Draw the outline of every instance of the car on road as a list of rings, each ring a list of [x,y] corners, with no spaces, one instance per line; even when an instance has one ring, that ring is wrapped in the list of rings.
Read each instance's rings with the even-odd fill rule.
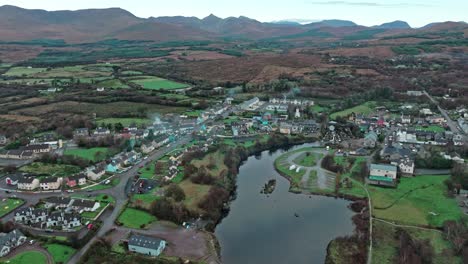
[[[148,156],[146,156],[143,158],[144,160],[148,159]]]
[[[30,240],[29,243],[31,245],[33,245],[35,242],[35,240]]]
[[[68,193],[73,193],[75,191],[73,190],[67,190]]]

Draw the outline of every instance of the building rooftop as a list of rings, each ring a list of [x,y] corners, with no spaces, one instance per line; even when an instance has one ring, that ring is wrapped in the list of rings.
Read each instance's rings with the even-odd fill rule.
[[[397,170],[396,166],[385,164],[371,164],[370,169],[371,170],[384,170],[391,171],[396,173],[397,171]]]
[[[161,241],[164,241],[162,239],[153,237],[146,236],[134,234],[130,237],[128,244],[130,246],[135,246],[152,249],[156,250],[159,248]]]

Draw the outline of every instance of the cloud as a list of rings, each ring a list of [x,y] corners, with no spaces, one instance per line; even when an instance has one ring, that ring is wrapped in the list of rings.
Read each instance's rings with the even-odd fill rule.
[[[430,6],[432,5],[417,3],[388,3],[368,2],[364,2],[344,1],[321,1],[317,2],[308,2],[309,4],[316,5],[340,5],[353,6],[374,7],[399,7],[418,6],[422,7],[425,6]]]

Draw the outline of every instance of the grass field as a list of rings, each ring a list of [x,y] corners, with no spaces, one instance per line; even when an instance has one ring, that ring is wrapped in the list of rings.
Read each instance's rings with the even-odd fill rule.
[[[131,200],[134,206],[135,205],[139,205],[144,207],[147,208],[155,201],[161,198],[161,197],[156,195],[154,192],[156,189],[148,193],[144,194],[135,194],[133,195]]]
[[[86,189],[86,190],[90,190],[92,191],[108,189],[113,187],[119,184],[120,182],[120,178],[114,177],[113,179],[112,177],[111,183],[107,184],[99,184],[92,187]]]
[[[187,180],[182,181],[179,185],[184,191],[186,198],[183,203],[187,206],[187,208],[191,210],[196,211],[201,210],[198,208],[198,204],[208,192],[211,186],[192,183],[189,179],[185,179]]]
[[[25,76],[31,75],[42,72],[46,70],[46,68],[37,68],[19,67],[14,67],[10,69],[4,74],[2,75],[13,77],[20,77],[24,75],[27,75]]]
[[[95,147],[97,148],[83,149],[69,149],[65,150],[64,155],[70,155],[75,156],[92,161],[96,162],[101,161],[107,158],[109,153],[109,149],[104,147]]]
[[[122,213],[117,220],[117,221],[121,223],[125,226],[131,228],[139,229],[144,225],[148,226],[152,223],[157,220],[156,217],[144,211],[139,210],[131,208],[126,208]]]
[[[136,71],[129,70],[125,71],[122,71],[121,74],[124,75],[142,75],[143,73],[139,71]]]
[[[205,155],[203,159],[199,160],[192,160],[191,162],[195,167],[199,168],[203,166],[205,167],[210,174],[212,176],[216,178],[220,176],[221,175],[223,171],[227,171],[227,167],[224,163],[224,159],[225,155],[222,151],[218,150],[218,151]],[[214,165],[213,169],[208,168],[210,164]]]
[[[35,251],[29,251],[27,252],[23,252],[8,260],[8,262],[3,262],[1,263],[18,264],[29,264],[33,263],[36,264],[44,264],[47,262],[47,258],[43,253]]]
[[[441,133],[445,131],[446,130],[442,127],[437,125],[432,125],[425,127],[421,126],[417,126],[416,129],[417,130],[427,131],[430,132]]]
[[[301,166],[312,167],[316,165],[317,165],[317,163],[323,155],[318,153],[306,152],[302,154],[294,159],[293,162]]]
[[[97,86],[106,88],[117,89],[126,89],[130,88],[129,86],[121,82],[120,80],[116,79],[111,79],[109,80],[105,80],[101,82],[97,83]]]
[[[34,174],[39,175],[52,175],[60,177],[67,176],[78,173],[82,170],[79,167],[71,165],[59,164],[50,164],[38,162],[34,162],[32,163],[27,165],[20,168],[19,170],[22,172]]]
[[[149,119],[143,118],[104,118],[102,119],[98,119],[96,122],[99,124],[103,123],[108,124],[113,124],[120,123],[124,126],[127,127],[133,124],[140,125],[147,125],[152,123],[153,122]]]
[[[23,204],[24,204],[24,201],[20,199],[10,198],[5,198],[0,201],[0,217],[2,217],[7,214],[9,213]]]
[[[457,220],[462,217],[462,213],[455,200],[446,196],[446,187],[444,183],[450,176],[418,176],[414,178],[402,178],[400,183],[396,189],[386,188],[371,186],[368,188],[372,197],[373,213],[376,217],[395,222],[412,225],[428,225],[436,227],[442,226],[443,222],[447,220]]]
[[[391,225],[377,221],[373,221],[374,231],[374,240],[372,257],[373,263],[377,263],[388,264],[395,263],[394,260],[398,255],[399,240],[396,234],[397,229]],[[442,234],[436,231],[415,229],[411,228],[404,228],[411,236],[413,240],[428,240],[433,248],[435,254],[433,260],[433,264],[458,263],[462,263],[461,259],[452,253],[450,242],[444,239]]]
[[[74,248],[67,246],[59,244],[46,244],[45,247],[49,253],[53,256],[55,263],[66,263],[75,252],[76,251]]]
[[[160,90],[174,90],[184,88],[188,87],[187,86],[186,84],[179,83],[161,78],[149,76],[144,77],[146,78],[138,78],[140,79],[131,80],[131,82],[141,86],[141,87],[145,89],[156,90],[162,89]]]
[[[139,169],[140,177],[141,178],[148,179],[152,179],[154,177],[155,173],[155,163],[150,163],[143,168]]]
[[[337,112],[331,114],[330,117],[332,119],[336,119],[336,117],[340,116],[345,117],[349,115],[354,112],[354,113],[359,114],[368,114],[372,112],[374,107],[375,107],[375,102],[371,101],[370,101],[363,104]]]

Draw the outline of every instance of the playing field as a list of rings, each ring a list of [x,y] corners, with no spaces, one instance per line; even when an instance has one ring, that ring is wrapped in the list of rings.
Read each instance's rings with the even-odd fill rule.
[[[25,202],[19,199],[9,198],[5,198],[1,200],[0,201],[0,217],[2,217],[15,209],[20,206]]]
[[[180,89],[188,87],[188,85],[168,80],[162,78],[146,76],[145,78],[131,80],[131,82],[141,86],[141,87],[145,89],[156,90],[173,90]]]
[[[15,264],[28,264],[32,263],[37,264],[44,264],[48,261],[46,257],[43,253],[35,251],[29,251],[27,252],[21,253],[10,259],[6,262],[2,262],[4,263]]]

